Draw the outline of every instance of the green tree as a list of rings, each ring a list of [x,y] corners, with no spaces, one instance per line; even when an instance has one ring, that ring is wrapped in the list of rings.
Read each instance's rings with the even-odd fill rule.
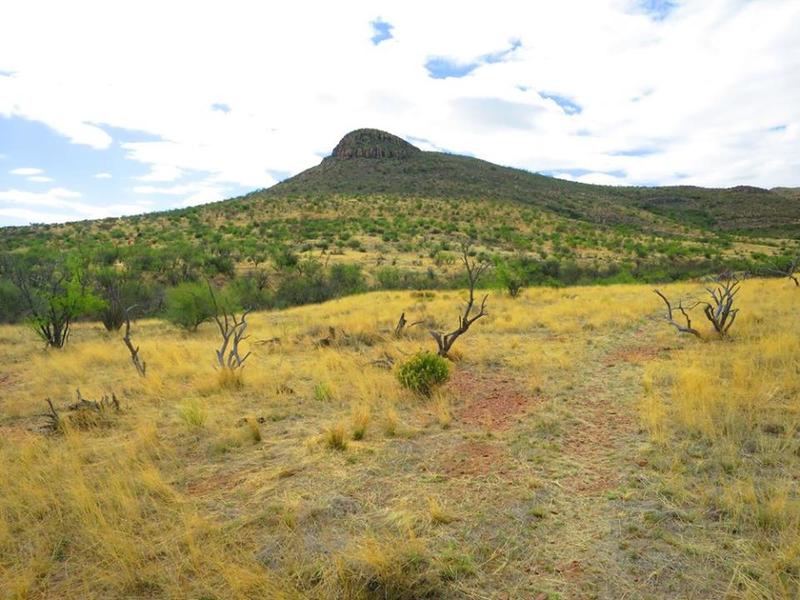
[[[166,318],[172,323],[189,331],[196,331],[199,325],[213,318],[216,313],[215,305],[207,284],[203,282],[186,282],[166,291]]]
[[[48,347],[63,348],[68,341],[72,323],[80,316],[99,310],[104,306],[104,302],[92,292],[80,261],[72,257],[65,260],[45,258],[38,262],[16,260],[6,267],[11,279],[19,290],[27,315],[27,320],[36,333],[44,340]]]

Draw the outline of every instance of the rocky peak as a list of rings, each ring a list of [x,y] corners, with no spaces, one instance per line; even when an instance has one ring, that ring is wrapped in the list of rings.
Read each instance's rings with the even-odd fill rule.
[[[359,129],[346,134],[333,150],[332,156],[341,159],[364,158],[376,159],[387,158],[406,158],[420,151],[418,148],[398,137],[387,132],[375,129]]]

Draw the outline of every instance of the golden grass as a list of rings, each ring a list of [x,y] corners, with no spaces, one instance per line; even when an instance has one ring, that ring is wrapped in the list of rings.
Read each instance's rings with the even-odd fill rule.
[[[689,343],[668,358],[648,365],[643,380],[645,393],[641,412],[662,466],[662,478],[669,483],[669,493],[690,506],[701,506],[717,517],[726,533],[718,533],[720,545],[729,534],[749,544],[737,544],[731,553],[735,562],[731,593],[742,596],[796,598],[800,590],[800,504],[796,474],[800,468],[800,401],[800,320],[797,316],[799,296],[794,288],[771,281],[747,281],[741,294],[742,314],[732,330],[731,340]]]
[[[549,554],[537,568],[548,577],[533,579],[524,562],[534,547],[570,552],[575,544],[549,510],[558,502],[580,502],[562,489],[578,458],[565,455],[571,423],[581,423],[571,404],[583,385],[588,364],[595,364],[618,339],[645,328],[658,345],[672,349],[645,365],[625,366],[630,397],[641,392],[640,417],[652,447],[651,480],[641,492],[701,513],[691,543],[711,548],[736,597],[789,597],[796,592],[800,561],[797,433],[800,429],[798,295],[790,282],[752,280],[742,287],[742,313],[726,342],[682,338],[657,319],[662,307],[647,287],[626,285],[525,291],[517,300],[492,292],[485,317],[455,344],[462,358],[453,370],[513,377],[520,390],[550,398],[507,432],[468,428],[459,420],[466,401],[444,388],[427,402],[400,388],[392,371],[373,364],[388,357],[397,363],[433,342],[418,326],[400,340],[390,335],[401,311],[412,321],[430,318],[449,328],[463,292],[382,292],[250,317],[250,357],[235,386],[226,384],[214,368],[215,331],[207,325],[188,335],[152,319],[134,323],[134,333],[148,367],[147,378],[138,377],[120,340],[90,323],[78,324],[67,349],[46,352],[25,327],[0,327],[0,598],[259,597],[368,598],[376,589],[390,597],[482,597],[506,590],[512,597],[534,597],[542,590],[581,591],[555,571]],[[87,399],[115,392],[123,407],[104,424],[47,436],[37,431],[48,396],[63,412],[78,388]],[[442,471],[473,450],[479,461],[462,475]],[[348,342],[322,348],[316,343],[332,327],[348,334]],[[511,483],[494,472],[512,462],[522,471]],[[694,283],[666,287],[675,296],[698,290]]]

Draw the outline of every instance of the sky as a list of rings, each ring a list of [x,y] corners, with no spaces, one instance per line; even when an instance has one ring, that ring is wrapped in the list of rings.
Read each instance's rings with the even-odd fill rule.
[[[265,2],[14,0],[0,5],[0,226],[119,216],[212,202],[269,186],[318,163],[348,131],[366,126],[387,130],[424,149],[460,153],[561,178],[609,185],[800,186],[800,0],[680,0],[436,1]]]

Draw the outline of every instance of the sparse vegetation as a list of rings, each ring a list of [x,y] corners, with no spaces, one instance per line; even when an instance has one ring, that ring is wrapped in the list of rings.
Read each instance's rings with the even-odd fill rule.
[[[183,337],[154,320],[138,319],[133,334],[147,352],[147,378],[131,369],[130,358],[99,324],[78,322],[66,352],[44,352],[24,326],[0,325],[0,478],[13,484],[0,487],[0,576],[11,596],[78,598],[101,588],[106,597],[154,596],[371,597],[378,593],[404,597],[450,597],[506,592],[513,597],[576,596],[593,589],[601,597],[661,597],[667,588],[682,596],[747,598],[755,588],[777,597],[795,596],[796,488],[787,474],[798,468],[794,444],[797,346],[795,285],[785,279],[748,279],[736,298],[743,308],[724,353],[673,335],[655,319],[665,305],[643,285],[529,289],[518,299],[498,294],[491,314],[463,340],[463,359],[454,365],[430,351],[429,357],[453,373],[423,404],[409,396],[392,371],[372,364],[379,357],[412,357],[426,337],[423,331],[391,336],[399,313],[437,321],[450,312],[457,293],[380,292],[315,306],[248,314],[249,374],[234,392],[215,383],[217,329],[206,325]],[[43,435],[49,396],[59,419],[70,420],[77,386],[87,398],[116,397],[125,410],[106,409],[102,424],[65,423],[57,435]],[[316,344],[329,325],[339,332],[356,332],[372,344]],[[706,294],[702,282],[662,286],[665,297],[686,298]],[[717,334],[702,314],[695,326],[705,338]],[[681,564],[649,579],[654,564]]]

